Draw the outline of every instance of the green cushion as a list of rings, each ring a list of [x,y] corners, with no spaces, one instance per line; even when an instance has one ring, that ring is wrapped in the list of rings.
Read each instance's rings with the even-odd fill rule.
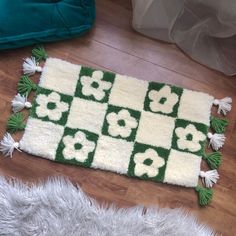
[[[59,40],[81,35],[92,27],[95,17],[95,4],[94,0],[16,0],[12,1],[8,0],[0,0],[0,50],[4,49],[21,47],[32,44]]]

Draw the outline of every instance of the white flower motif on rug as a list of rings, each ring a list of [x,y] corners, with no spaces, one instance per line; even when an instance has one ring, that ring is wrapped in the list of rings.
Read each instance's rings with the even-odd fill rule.
[[[151,149],[147,149],[144,153],[136,153],[134,156],[135,167],[134,171],[136,176],[141,176],[145,174],[147,174],[148,177],[154,177],[158,175],[160,166],[161,167],[164,166],[165,163],[164,159],[159,156],[155,150]]]
[[[36,99],[36,101],[38,105],[36,108],[36,113],[38,117],[47,117],[51,120],[56,121],[60,120],[61,117],[63,112],[68,111],[69,107],[69,106],[67,103],[59,101],[62,99],[58,93],[54,92],[53,92],[48,95],[43,94],[39,94]]]
[[[153,90],[150,91],[148,95],[150,100],[151,100],[150,105],[150,109],[154,112],[160,112],[168,114],[173,112],[173,109],[175,105],[178,101],[178,96],[176,93],[172,92],[171,91],[171,87],[166,85],[167,86],[162,87],[159,91]]]
[[[112,85],[112,83],[107,81],[102,80],[103,78],[103,74],[105,74],[101,71],[94,71],[91,77],[89,76],[82,76],[80,79],[82,86],[82,91],[83,95],[87,96],[91,96],[92,95],[95,99],[99,101],[103,99],[105,96],[105,91],[110,89]]]
[[[123,138],[126,138],[130,136],[133,129],[137,127],[138,123],[135,118],[131,116],[129,111],[124,109],[123,109],[118,112],[119,113],[112,112],[108,114],[106,118],[109,125],[108,127],[108,131],[110,135],[115,137],[120,136]]]
[[[186,149],[192,152],[195,152],[200,150],[201,148],[200,141],[204,141],[206,137],[202,132],[197,130],[195,126],[191,124],[189,124],[186,128],[180,127],[178,127],[175,131],[176,134],[178,138],[177,142],[179,149],[185,150]]]
[[[88,154],[94,151],[95,147],[95,143],[87,139],[85,134],[83,132],[79,131],[73,137],[69,135],[68,135],[63,138],[63,142],[65,146],[64,150],[63,151],[64,158],[68,160],[75,159],[79,162],[83,162],[88,158]]]

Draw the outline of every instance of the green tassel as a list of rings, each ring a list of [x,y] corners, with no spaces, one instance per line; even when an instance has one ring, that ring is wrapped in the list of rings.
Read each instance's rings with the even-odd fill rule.
[[[22,122],[24,122],[24,118],[22,113],[18,113],[11,115],[8,120],[7,125],[7,130],[11,133],[13,133],[19,130],[24,130],[25,126],[26,125]]]
[[[204,154],[203,158],[208,164],[211,169],[218,169],[221,163],[221,160],[222,156],[220,152],[218,150],[217,152],[213,152],[208,154]]]
[[[201,206],[205,206],[211,202],[213,195],[213,190],[208,188],[205,188],[198,186],[194,189],[198,192],[199,205]]]
[[[22,75],[20,78],[19,82],[18,83],[18,92],[22,95],[27,97],[31,91],[31,90],[35,90],[37,89],[37,85],[32,82],[27,75]]]
[[[36,61],[39,62],[43,60],[45,60],[49,57],[48,56],[43,46],[41,45],[36,45],[35,48],[32,49],[32,56],[35,57]]]
[[[218,133],[224,133],[226,128],[228,124],[229,123],[227,119],[223,119],[215,117],[211,117],[211,127]]]

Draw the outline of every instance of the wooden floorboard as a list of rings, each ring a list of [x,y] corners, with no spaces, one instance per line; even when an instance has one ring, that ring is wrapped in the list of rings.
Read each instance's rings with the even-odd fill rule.
[[[82,37],[61,42],[45,44],[45,48],[50,56],[61,58],[71,62],[108,70],[137,77],[141,79],[159,81],[209,93],[216,97],[230,96],[236,101],[236,77],[229,77],[208,68],[192,60],[179,50],[176,46],[148,38],[134,31],[131,25],[132,20],[131,3],[125,0],[97,0],[97,20],[94,28]],[[171,208],[182,207],[197,216],[200,221],[208,224],[221,234],[226,235],[236,235],[236,192],[235,188],[236,184],[236,144],[236,106],[234,101],[232,112],[226,117],[231,121],[226,134],[227,139],[222,152],[224,157],[219,172],[221,177],[218,183],[214,188],[214,197],[212,202],[207,208],[200,208],[197,204],[197,197],[193,189],[156,183],[118,175],[113,173],[83,168],[55,163],[23,153],[15,152],[13,159],[0,157],[0,174],[9,177],[16,177],[28,182],[37,182],[50,176],[67,176],[75,183],[80,185],[85,192],[100,202],[114,203],[121,207],[125,207],[140,204],[147,206],[151,205]],[[11,101],[16,92],[16,86],[21,72],[22,58],[29,56],[31,48],[27,47],[22,49],[8,50],[0,53],[0,137],[5,133],[5,125],[11,109]],[[22,133],[18,133],[14,138],[19,139]],[[39,76],[34,76],[33,80],[37,82]],[[213,113],[217,110],[213,109]]]

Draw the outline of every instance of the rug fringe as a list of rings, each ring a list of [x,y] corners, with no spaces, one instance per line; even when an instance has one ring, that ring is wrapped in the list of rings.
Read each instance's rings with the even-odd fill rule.
[[[42,72],[42,68],[36,60],[35,57],[27,57],[29,58],[25,58],[23,64],[23,73],[26,75],[33,75],[37,72]]]
[[[27,101],[27,97],[22,95],[18,93],[19,94],[15,95],[14,99],[12,101],[12,111],[15,113],[19,112],[25,108],[29,109],[33,106],[32,105],[31,103]]]
[[[20,78],[20,79],[18,83],[18,93],[20,93],[22,95],[27,97],[32,90],[37,90],[38,86],[29,79],[28,75],[22,75]]]
[[[208,188],[212,188],[215,183],[216,185],[218,178],[219,180],[219,175],[217,171],[218,170],[211,170],[207,171],[200,171],[199,175],[202,179],[203,184]]]
[[[36,60],[38,62],[45,60],[44,61],[48,58],[48,55],[45,50],[43,46],[41,45],[36,45],[32,50],[32,55]]]
[[[211,201],[213,197],[213,190],[208,188],[204,188],[199,186],[198,185],[195,189],[198,194],[199,204],[200,206],[204,206],[208,205]]]
[[[228,126],[229,122],[227,119],[226,119],[215,117],[212,116],[211,118],[210,125],[211,123],[211,127],[215,132],[220,133],[224,133],[227,126]]]
[[[21,150],[19,148],[19,143],[14,141],[14,140],[10,134],[8,133],[6,133],[3,138],[0,142],[0,151],[6,156],[10,156],[12,159],[12,155],[15,148],[16,149],[21,152]]]
[[[213,193],[212,190],[213,184],[216,184],[218,179],[219,179],[219,175],[216,169],[218,169],[221,163],[222,159],[222,155],[218,150],[223,146],[225,141],[225,137],[224,133],[229,123],[227,119],[211,116],[210,119],[210,128],[217,133],[208,132],[207,136],[209,140],[209,145],[217,152],[207,153],[203,153],[202,159],[206,161],[208,165],[211,170],[207,171],[200,171],[199,175],[202,179],[203,184],[208,188],[202,188],[204,187],[197,186],[195,190],[198,192],[199,199],[199,203],[202,207],[206,205],[211,201]],[[216,113],[226,115],[230,111],[232,107],[231,103],[233,98],[227,97],[220,99],[214,99],[213,105],[218,106],[218,112]]]
[[[222,160],[222,156],[221,152],[217,151],[216,152],[208,153],[204,153],[204,154],[202,158],[207,162],[208,166],[212,169],[218,169],[220,165]]]
[[[229,112],[232,108],[232,104],[231,106],[232,100],[232,98],[230,97],[226,97],[221,99],[216,99],[213,101],[213,105],[218,106],[218,110],[217,112],[218,114],[223,113],[221,114],[226,115],[228,111]]]
[[[7,129],[10,133],[14,133],[19,130],[24,130],[26,125],[25,125],[24,121],[24,117],[23,113],[19,112],[21,113],[12,114],[8,119],[7,124]]]

